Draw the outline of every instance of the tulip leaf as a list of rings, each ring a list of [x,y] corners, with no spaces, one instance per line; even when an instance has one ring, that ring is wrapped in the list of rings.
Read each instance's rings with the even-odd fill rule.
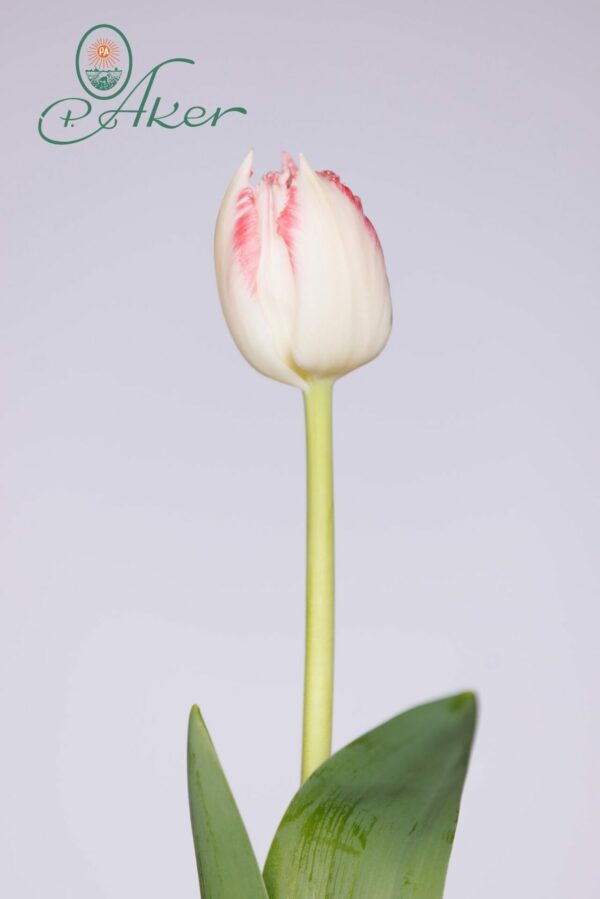
[[[441,899],[474,732],[476,705],[474,694],[465,693],[411,709],[372,730],[336,753],[316,770],[295,795],[277,831],[266,862],[264,877],[270,899]]]
[[[190,713],[188,733],[188,780],[189,800],[201,895],[205,899],[268,899],[268,895],[246,830],[198,707],[194,706]]]

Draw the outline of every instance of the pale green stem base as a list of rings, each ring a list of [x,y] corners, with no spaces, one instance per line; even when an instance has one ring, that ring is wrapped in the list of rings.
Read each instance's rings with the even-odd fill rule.
[[[333,382],[326,380],[311,381],[310,389],[304,394],[306,430],[307,464],[307,592],[303,743],[302,764],[302,783],[331,753],[334,645],[334,521],[333,498],[332,417],[332,396]]]

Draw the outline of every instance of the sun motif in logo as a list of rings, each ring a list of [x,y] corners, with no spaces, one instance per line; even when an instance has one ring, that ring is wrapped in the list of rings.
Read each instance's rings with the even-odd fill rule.
[[[105,70],[116,67],[120,56],[119,47],[116,42],[109,38],[98,38],[88,46],[88,62],[91,67],[96,69]]]

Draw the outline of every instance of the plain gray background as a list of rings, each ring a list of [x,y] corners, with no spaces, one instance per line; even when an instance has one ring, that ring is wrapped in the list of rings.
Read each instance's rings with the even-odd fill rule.
[[[12,899],[157,899],[198,896],[185,785],[185,731],[190,703],[201,704],[260,858],[298,781],[303,633],[304,457],[301,394],[255,374],[238,353],[221,318],[212,269],[212,228],[224,188],[249,147],[255,146],[257,173],[278,165],[280,150],[303,151],[316,168],[334,168],[362,199],[382,238],[394,298],[396,322],[388,348],[376,362],[339,382],[335,394],[338,615],[334,746],[338,746],[412,704],[467,687],[479,691],[482,715],[447,884],[447,899],[594,899],[598,894],[598,421],[598,318],[600,7],[587,1],[301,3],[72,2],[15,4],[4,13],[2,65],[2,532],[0,893]],[[137,75],[171,55],[197,60],[166,79],[157,93],[190,105],[245,105],[248,117],[224,119],[216,129],[132,129],[128,122],[79,146],[54,148],[36,136],[38,113],[56,98],[81,94],[72,62],[81,34],[102,20],[122,28],[132,44]]]

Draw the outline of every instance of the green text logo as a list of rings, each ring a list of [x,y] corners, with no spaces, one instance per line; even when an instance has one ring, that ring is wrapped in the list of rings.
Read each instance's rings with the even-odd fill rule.
[[[132,79],[133,69],[132,49],[124,33],[113,25],[101,24],[89,29],[80,40],[76,53],[76,74],[81,87],[87,96],[69,97],[54,101],[41,113],[38,123],[38,132],[46,142],[57,145],[67,145],[82,142],[101,132],[113,130],[121,120],[128,121],[132,127],[157,127],[172,130],[182,127],[196,128],[206,125],[213,128],[228,114],[246,114],[247,110],[239,105],[230,107],[194,105],[185,108],[177,101],[167,101],[155,94],[162,69],[177,64],[194,65],[194,60],[182,57],[170,58],[158,63],[145,74],[125,93]],[[116,107],[106,102],[124,94]]]

